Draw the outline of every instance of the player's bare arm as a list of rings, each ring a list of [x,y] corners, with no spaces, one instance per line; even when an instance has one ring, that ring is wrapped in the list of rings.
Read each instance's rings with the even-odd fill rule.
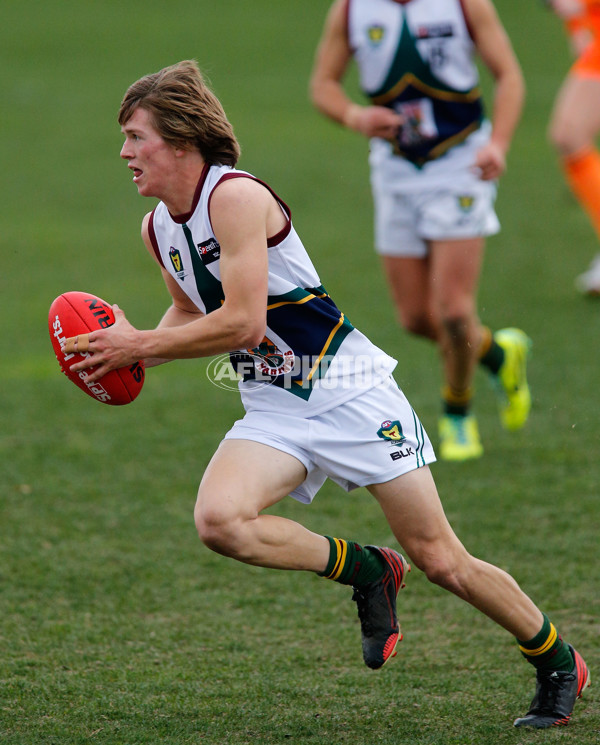
[[[310,82],[311,99],[318,110],[335,121],[368,137],[394,138],[403,118],[389,108],[378,106],[362,106],[352,101],[345,92],[342,82],[352,57],[347,37],[345,22],[347,0],[339,0],[332,7],[327,18],[322,37],[318,46]]]
[[[214,189],[212,196],[210,215],[214,233],[221,247],[221,279],[225,300],[220,308],[187,324],[174,327],[160,325],[155,330],[141,332],[143,349],[151,356],[174,358],[188,358],[211,355],[256,346],[263,339],[266,323],[268,262],[267,257],[267,235],[270,210],[276,206],[273,198],[265,188],[251,179],[238,178],[225,181]],[[181,305],[174,296],[174,305],[181,311]],[[168,287],[173,289],[174,281],[170,276]]]
[[[484,180],[497,179],[506,169],[506,156],[522,111],[525,92],[525,88],[522,72],[508,36],[490,0],[465,0],[464,5],[466,15],[473,33],[475,43],[480,57],[493,76],[495,82],[492,117],[492,133],[489,144],[480,150],[475,165]]]
[[[165,284],[172,299],[172,303],[167,309],[157,327],[170,327],[184,325],[204,315],[191,301],[187,295],[183,292],[175,279],[160,265],[153,248],[149,232],[150,212],[144,218],[141,231],[142,239],[150,255],[160,268]],[[152,367],[172,360],[154,357],[144,359],[146,367]]]
[[[193,306],[185,299],[171,277],[164,277],[174,303],[154,330],[137,330],[129,323],[120,309],[115,310],[115,324],[108,329],[90,334],[90,356],[72,369],[79,370],[95,367],[89,378],[93,383],[111,370],[125,366],[139,359],[159,361],[207,356],[257,346],[263,338],[266,325],[267,285],[267,235],[270,224],[275,225],[277,217],[284,218],[270,193],[257,182],[243,177],[223,182],[214,190],[211,205],[211,218],[213,229],[221,247],[221,280],[225,297],[223,305],[208,316],[194,317]]]

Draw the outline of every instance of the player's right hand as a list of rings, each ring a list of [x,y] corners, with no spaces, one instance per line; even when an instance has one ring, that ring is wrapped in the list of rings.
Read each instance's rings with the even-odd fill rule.
[[[362,134],[367,137],[379,137],[385,139],[391,139],[395,137],[403,122],[403,117],[387,107],[379,106],[361,106],[353,104],[346,115],[344,122],[348,127]]]

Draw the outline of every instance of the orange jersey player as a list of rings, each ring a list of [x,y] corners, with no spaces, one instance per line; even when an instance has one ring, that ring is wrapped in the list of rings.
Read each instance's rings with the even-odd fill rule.
[[[600,130],[600,0],[550,0],[548,5],[564,22],[576,59],[569,71],[555,101],[549,127],[549,138],[558,153],[565,178],[577,200],[587,214],[599,239],[600,237],[600,153],[594,143]],[[593,260],[588,270],[576,278],[576,285],[581,292],[590,295],[600,295],[600,252]]]

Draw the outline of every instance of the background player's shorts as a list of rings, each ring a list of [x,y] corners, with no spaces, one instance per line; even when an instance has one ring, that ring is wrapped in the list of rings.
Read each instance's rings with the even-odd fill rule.
[[[398,476],[435,461],[433,448],[420,420],[391,376],[386,383],[371,389],[323,414],[308,418],[273,412],[250,411],[225,435],[225,439],[245,439],[265,444],[294,456],[305,466],[307,473],[305,481],[289,495],[301,502],[310,503],[328,477],[348,491],[361,486],[387,482]]]
[[[375,250],[382,255],[423,258],[427,255],[427,240],[457,240],[488,236],[499,232],[500,225],[494,209],[497,187],[495,182],[480,180],[474,173],[471,179],[462,177],[460,185],[453,185],[450,175],[444,189],[432,188],[414,189],[409,192],[393,193],[373,180],[373,190],[375,213]]]

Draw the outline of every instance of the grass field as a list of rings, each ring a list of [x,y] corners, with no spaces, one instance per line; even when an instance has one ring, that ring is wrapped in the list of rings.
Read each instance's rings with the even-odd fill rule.
[[[133,405],[117,409],[99,405],[76,390],[58,371],[46,330],[47,307],[64,290],[83,289],[120,304],[138,327],[156,325],[167,304],[167,294],[139,239],[139,221],[152,204],[139,198],[118,155],[122,138],[114,118],[122,95],[132,80],[180,59],[196,57],[223,101],[245,151],[240,165],[268,181],[294,209],[294,220],[331,294],[359,328],[400,360],[397,378],[433,436],[438,412],[439,364],[432,348],[400,332],[373,250],[365,142],[319,117],[307,102],[307,78],[327,3],[148,0],[49,3],[7,0],[0,29],[0,160],[2,164],[0,392],[0,745],[274,745],[484,745],[569,742],[586,745],[600,741],[600,704],[594,687],[576,707],[573,723],[566,729],[534,734],[512,729],[512,719],[525,711],[533,691],[533,676],[511,638],[467,606],[433,586],[415,569],[399,606],[405,637],[394,662],[377,674],[362,666],[358,623],[348,589],[309,575],[267,571],[236,564],[206,550],[196,538],[192,513],[198,479],[223,434],[242,411],[236,394],[210,385],[204,360],[177,362],[149,372],[144,392]],[[494,328],[521,324],[535,342],[530,375],[534,398],[531,422],[517,435],[501,431],[487,380],[478,377],[478,412],[486,453],[480,461],[459,466],[436,464],[432,469],[454,528],[472,552],[510,571],[585,656],[594,675],[600,669],[598,544],[600,483],[598,409],[600,304],[576,296],[572,282],[597,250],[593,232],[564,185],[544,134],[553,96],[570,61],[560,27],[537,3],[497,0],[528,79],[528,101],[497,204],[504,230],[490,241],[479,299],[483,320]],[[318,531],[383,545],[394,541],[377,507],[364,489],[348,495],[328,482],[310,508],[287,499],[275,510]]]

